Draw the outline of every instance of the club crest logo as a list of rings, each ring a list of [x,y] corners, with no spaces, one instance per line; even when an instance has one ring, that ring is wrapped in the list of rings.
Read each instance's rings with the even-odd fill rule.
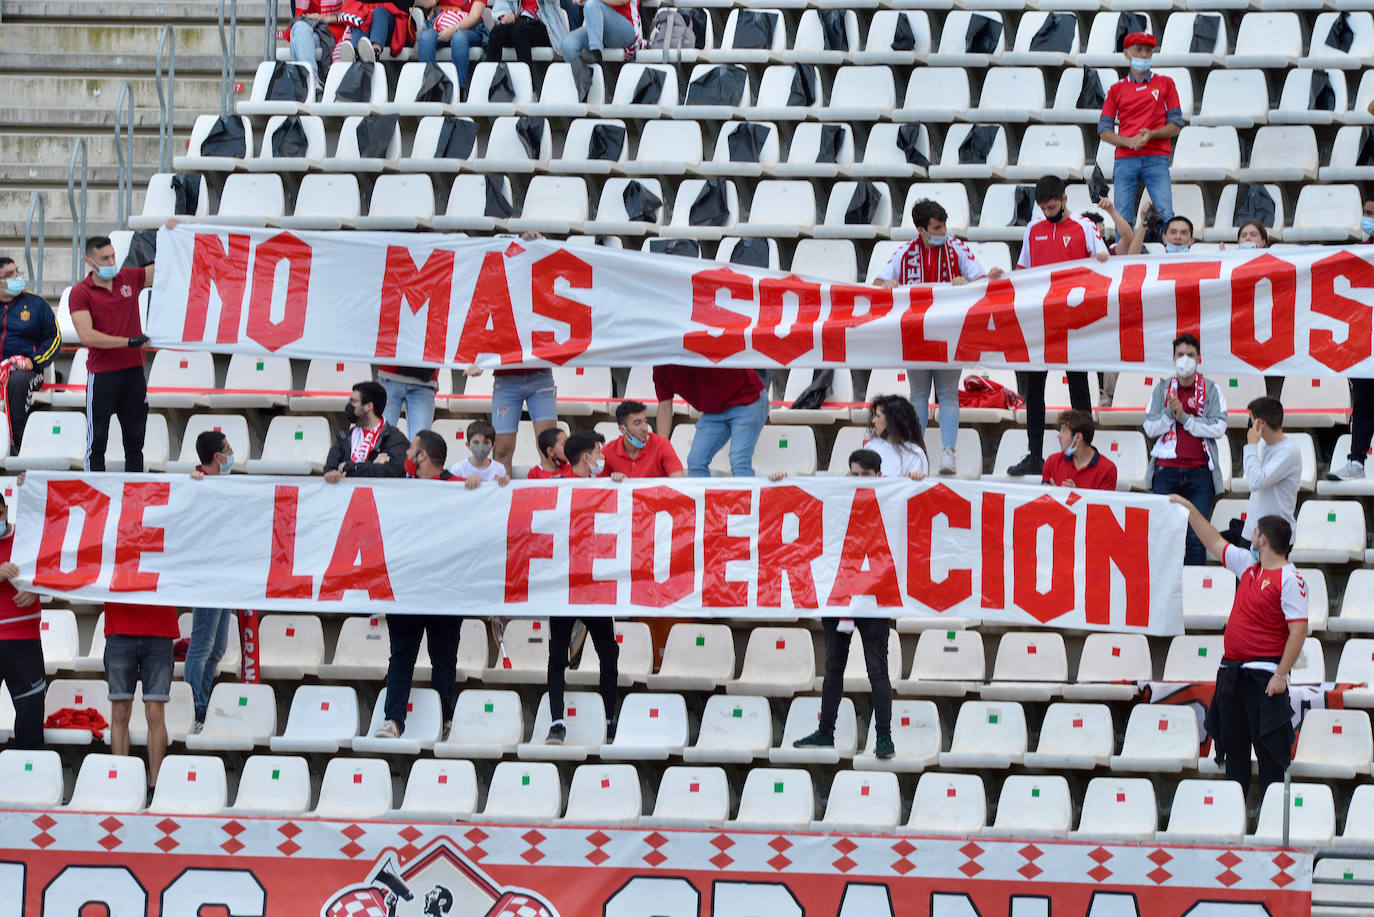
[[[133,297],[133,290],[131,286],[127,284],[121,285],[120,292],[121,296],[126,297]]]

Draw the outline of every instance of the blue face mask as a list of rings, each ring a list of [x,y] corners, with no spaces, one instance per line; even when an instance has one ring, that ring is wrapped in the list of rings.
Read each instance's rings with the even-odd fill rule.
[[[1249,551],[1254,564],[1260,564],[1260,554],[1258,549],[1252,545]]]
[[[99,277],[104,280],[113,280],[118,272],[118,267],[114,265],[101,265],[96,267],[96,272]]]
[[[647,443],[647,439],[643,440],[637,439],[632,435],[627,432],[626,437],[629,443],[636,449],[643,449]]]
[[[1131,58],[1130,64],[1133,71],[1138,74],[1146,72],[1151,68],[1152,59],[1146,58]]]
[[[1242,250],[1248,250],[1256,248],[1256,243],[1252,241],[1244,241],[1238,243],[1238,248]]]
[[[1360,223],[1362,232],[1366,237],[1374,236],[1374,217],[1363,216]]]
[[[945,245],[948,237],[944,235],[938,236],[932,236],[929,237],[928,244],[932,246],[937,247]]]
[[[21,277],[6,278],[6,286],[8,294],[16,296],[24,292],[26,281]]]
[[[1165,243],[1165,249],[1166,253],[1185,253],[1189,251],[1189,246],[1169,243]]]
[[[221,467],[220,473],[229,473],[233,467],[234,461],[234,455],[229,453],[226,457]]]
[[[1066,459],[1072,460],[1076,451],[1077,443],[1071,439],[1071,443],[1069,447],[1065,449],[1065,455]]]

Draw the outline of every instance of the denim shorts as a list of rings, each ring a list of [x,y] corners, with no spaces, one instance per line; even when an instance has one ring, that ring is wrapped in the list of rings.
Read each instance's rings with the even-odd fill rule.
[[[515,434],[518,429],[523,406],[527,405],[532,421],[553,421],[557,419],[557,392],[551,369],[543,369],[526,374],[498,376],[493,379],[492,404],[492,423],[496,434]]]
[[[110,701],[133,700],[136,685],[141,679],[144,702],[168,702],[174,666],[173,639],[166,637],[109,635],[103,655]]]

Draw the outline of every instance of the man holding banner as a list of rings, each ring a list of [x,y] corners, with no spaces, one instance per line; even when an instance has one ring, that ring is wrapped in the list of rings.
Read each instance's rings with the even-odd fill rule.
[[[405,473],[405,458],[409,444],[400,430],[386,423],[382,416],[387,402],[386,392],[379,383],[370,380],[355,384],[344,412],[350,426],[338,435],[326,458],[324,479],[330,483],[335,483],[347,476],[366,477],[402,477]]]

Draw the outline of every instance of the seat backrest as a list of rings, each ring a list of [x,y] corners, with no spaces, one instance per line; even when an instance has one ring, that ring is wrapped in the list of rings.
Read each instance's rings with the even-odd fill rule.
[[[415,217],[427,220],[433,217],[435,210],[435,194],[431,177],[427,175],[407,174],[387,174],[376,178],[370,202],[369,215],[375,217],[397,216],[402,217]]]
[[[330,443],[330,431],[327,419],[317,416],[282,415],[272,418],[265,437],[262,458],[278,461],[293,461],[297,460],[318,461],[327,453]]]
[[[908,82],[903,104],[907,108],[917,108],[956,112],[963,112],[972,107],[971,94],[967,72],[962,68],[940,67],[917,67],[912,70]]]
[[[587,691],[574,691],[566,693],[564,701],[564,722],[566,729],[565,746],[600,746],[606,742],[606,713],[603,700],[598,693]],[[536,713],[532,735],[538,740],[546,735],[552,722],[547,692],[541,696]]]
[[[298,121],[306,141],[306,150],[301,158],[313,160],[321,159],[325,156],[326,141],[323,121],[319,117],[309,116],[277,116],[270,117],[263,133],[259,159],[277,159],[273,152],[274,140],[278,133],[287,129],[289,121],[294,118]]]
[[[309,767],[306,758],[298,756],[252,755],[245,760],[241,774],[233,809],[287,815],[304,813],[309,807],[311,792]]]
[[[1148,680],[1153,677],[1153,666],[1148,638],[1142,634],[1103,634],[1090,634],[1085,637],[1080,656],[1076,682],[1081,683],[1097,683],[1124,680]]]
[[[986,795],[982,777],[976,774],[928,771],[922,774],[916,786],[907,827],[915,833],[956,836],[976,834],[986,825],[987,809]]]
[[[1005,830],[1023,829],[1056,833],[1067,832],[1072,821],[1072,803],[1066,779],[1057,775],[1035,775],[1013,774],[1004,781],[998,804],[995,827]]]
[[[664,649],[659,674],[707,674],[725,681],[734,676],[735,667],[733,633],[728,625],[693,622],[675,624],[671,627]]]
[[[1321,845],[1329,844],[1335,833],[1335,812],[1333,794],[1330,785],[1323,783],[1301,783],[1294,781],[1289,787],[1288,810],[1288,835],[1290,843],[1296,846]],[[1266,789],[1261,804],[1255,834],[1266,839],[1284,837],[1284,807],[1285,784],[1280,781],[1270,784]]]
[[[1199,726],[1195,712],[1189,706],[1164,704],[1138,704],[1132,708],[1123,740],[1122,754],[1126,756],[1142,756],[1152,758],[1178,758],[1185,761],[1196,758],[1199,752]]]
[[[226,178],[221,194],[218,215],[240,217],[261,217],[265,219],[279,219],[285,213],[285,197],[281,175],[275,174],[257,174],[235,173]]]
[[[773,732],[771,712],[767,698],[754,696],[713,694],[708,698],[702,714],[695,748],[742,749],[763,754],[771,744]]]
[[[1133,833],[1147,839],[1152,838],[1158,826],[1158,811],[1153,783],[1147,778],[1126,778],[1115,776],[1104,776],[1090,779],[1084,798],[1079,826],[1081,832],[1110,832],[1114,834]]]
[[[402,738],[418,741],[425,745],[439,739],[442,726],[442,715],[438,693],[435,689],[412,687],[407,702],[406,718]],[[366,733],[369,737],[374,734],[386,719],[385,710],[387,692],[385,686],[378,695]]]
[[[588,215],[588,202],[586,180],[581,177],[539,175],[531,178],[525,197],[522,216],[527,219],[561,219],[573,221],[584,221]]]
[[[372,66],[371,84],[371,92],[368,104],[375,106],[386,105],[390,99],[389,86],[386,67],[379,63]],[[322,99],[322,103],[339,103],[337,96],[338,88],[353,65],[330,66],[326,76]],[[414,100],[415,90],[411,90],[409,98]],[[418,79],[416,83],[418,89]]]
[[[806,276],[846,283],[852,283],[858,280],[856,252],[853,240],[800,239],[794,249],[792,264],[796,266],[794,272]]]
[[[1307,712],[1303,717],[1294,761],[1351,764],[1359,771],[1368,770],[1371,759],[1374,755],[1374,738],[1371,734],[1370,717],[1364,710],[1346,709],[1314,709]]]
[[[967,54],[967,40],[971,25],[975,16],[992,20],[1002,26],[995,45],[994,54],[1000,54],[1007,46],[1007,26],[1000,12],[984,11],[972,12],[958,10],[947,13],[938,49],[939,54]]]
[[[804,628],[794,627],[756,627],[751,633],[747,644],[741,675],[741,680],[789,680],[799,677],[811,678],[814,674],[815,664],[814,649],[810,632]]]
[[[670,766],[664,770],[656,796],[653,814],[656,818],[691,819],[706,822],[721,822],[729,816],[730,790],[725,771],[718,767],[684,766]]]
[[[25,750],[8,748],[0,751],[0,804],[13,808],[53,808],[63,803],[64,785],[61,758],[57,752],[50,750]]]
[[[496,765],[491,777],[484,812],[485,816],[539,817],[550,819],[559,815],[562,808],[562,788],[557,766],[550,762],[502,761]]]
[[[805,122],[797,126],[789,148],[787,162],[797,164],[812,164],[818,162],[820,146],[825,128],[839,128],[842,138],[839,152],[834,161],[837,165],[852,163],[854,158],[853,132],[849,125],[841,124],[823,124],[811,122]]]
[[[1222,637],[1218,635],[1182,635],[1171,639],[1164,666],[1162,680],[1180,682],[1211,682],[1215,680],[1217,668],[1222,660]]]
[[[842,181],[834,184],[827,202],[823,222],[831,226],[842,226],[847,224],[847,213],[856,194],[860,189],[860,182]],[[867,182],[869,192],[875,190],[878,194],[878,202],[870,219],[864,225],[888,228],[892,223],[892,204],[889,187],[883,182]]]
[[[594,64],[591,68],[591,80],[584,103],[580,98],[570,65],[565,62],[559,61],[549,64],[540,87],[539,98],[541,104],[550,105],[582,105],[598,106],[606,102],[604,77],[602,66]]]
[[[359,710],[356,692],[352,687],[328,685],[300,685],[293,694],[283,737],[299,738],[350,739],[358,734],[359,722]]]
[[[793,51],[826,51],[824,30],[819,11],[815,9],[807,9],[801,15],[796,33],[791,46]],[[852,53],[861,50],[861,35],[856,13],[852,10],[844,10],[844,31],[846,38],[847,50]],[[870,36],[874,33],[870,27]]]
[[[143,809],[146,799],[146,770],[143,760],[137,757],[88,752],[82,760],[71,798],[67,805],[67,809],[101,812],[135,812]]]
[[[694,179],[681,182],[674,204],[671,223],[675,226],[690,226],[692,205],[704,189],[705,180]],[[733,181],[725,180],[724,184],[726,196],[727,213],[724,226],[731,229],[739,219],[740,209],[737,188]]]
[[[718,102],[714,101],[706,104],[732,106],[748,106],[754,97],[753,91],[754,81],[747,68],[737,64],[699,64],[693,67],[684,99],[690,99],[692,95],[692,84],[704,78],[714,70],[734,70],[741,71],[745,74],[745,78],[737,96]]]
[[[276,701],[273,686],[266,684],[218,683],[213,688],[202,735],[209,737],[250,739],[257,743],[264,743],[276,732]]]
[[[501,69],[505,69],[509,74],[511,86],[514,92],[513,104],[524,104],[534,101],[533,82],[529,67],[521,62],[506,62],[482,61],[477,64],[470,79],[467,99],[470,103],[485,104],[491,101],[490,94],[493,82]],[[567,71],[567,65],[563,63],[563,68]]]
[[[1117,31],[1121,13],[1117,12],[1099,12],[1094,16],[1085,49],[1086,54],[1119,54],[1122,50],[1117,44]],[[1141,13],[1145,18],[1145,32],[1152,35],[1157,34],[1153,19],[1149,13]],[[1104,89],[1111,85],[1104,83]]]
[[[313,668],[324,662],[324,640],[322,622],[318,616],[306,614],[270,614],[262,616],[259,625],[261,663],[265,665],[299,665]]]
[[[1202,831],[1210,834],[1232,836],[1238,842],[1245,831],[1247,819],[1245,798],[1239,784],[1228,780],[1186,779],[1179,782],[1175,789],[1167,831],[1192,833]]]
[[[1000,639],[992,676],[994,681],[1053,681],[1062,682],[1067,680],[1067,658],[1062,635],[1052,631],[1030,631],[1026,632],[1006,632]]]
[[[898,699],[893,702],[891,729],[897,757],[921,760],[933,760],[942,749],[943,732],[938,710],[932,701],[906,700]],[[877,718],[870,717],[867,739],[863,747],[870,752],[875,748]]]
[[[820,718],[820,697],[798,697],[793,699],[789,707],[779,748],[790,748],[794,742],[815,732]],[[857,747],[857,721],[852,701],[848,698],[843,698],[839,707],[834,732],[834,744],[843,756],[851,756]]]
[[[900,18],[905,18],[912,34],[914,45],[910,52],[919,58],[929,53],[931,49],[932,38],[929,15],[925,10],[900,10],[882,9],[874,12],[868,31],[865,48],[871,51],[886,51],[891,49]]]
[[[400,808],[401,812],[452,813],[456,818],[471,815],[476,809],[478,798],[477,778],[473,762],[466,760],[419,758],[412,764]]]
[[[842,66],[836,71],[828,103],[830,107],[858,106],[863,107],[895,107],[897,98],[892,68],[885,66]]]
[[[902,209],[902,228],[913,228],[911,213],[912,207],[919,199],[929,199],[942,205],[948,214],[947,225],[952,233],[965,231],[970,223],[970,207],[966,185],[961,182],[924,182],[910,184]],[[1005,132],[999,129],[1003,164],[1005,162]],[[957,143],[953,160],[957,163]]]
[[[1044,77],[1038,67],[999,67],[988,69],[981,91],[979,107],[989,109],[1023,108],[1028,109],[1040,109],[1044,107],[1046,98]],[[1071,128],[1080,135],[1079,147],[1081,145],[1081,129]]]
[[[750,8],[754,14],[772,19],[772,31],[770,48],[763,49],[779,53],[789,47],[786,22],[781,10]],[[725,48],[740,48],[736,33],[741,10],[735,8],[728,16],[720,47]]]
[[[320,817],[359,818],[380,818],[391,808],[392,786],[390,765],[385,760],[344,757],[336,757],[329,760],[321,782],[318,802],[313,814]]]
[[[911,677],[923,680],[956,680],[981,681],[985,678],[986,662],[982,634],[974,630],[945,630],[932,628],[923,630],[918,638],[913,660]]]
[[[215,814],[227,806],[227,780],[223,759],[214,755],[183,755],[173,754],[165,756],[159,769],[158,779],[149,811],[163,813],[198,814]]]
[[[901,818],[902,800],[896,773],[847,770],[841,770],[834,775],[827,797],[823,822],[858,823],[882,827],[895,828]]]
[[[1205,85],[1201,104],[1201,113],[1205,115],[1222,115],[1263,111],[1267,109],[1269,102],[1268,90],[1263,71],[1256,69],[1239,69],[1235,70],[1213,70],[1209,72]]]
[[[463,743],[487,745],[514,745],[524,738],[524,715],[520,696],[516,691],[473,688],[461,692],[457,697],[453,714],[453,732]]]
[[[1110,755],[1114,749],[1115,741],[1111,709],[1106,704],[1060,702],[1049,704],[1041,726],[1037,751],[1041,753],[1052,752],[1074,754]]]
[[[959,706],[951,748],[951,752],[1020,756],[1027,750],[1027,734],[1024,710],[1019,702],[1001,702],[967,701]]]
[[[1361,201],[1361,195],[1357,186],[1352,184],[1307,184],[1302,187],[1295,207],[1293,224],[1294,228],[1313,227],[1355,227],[1351,232],[1357,232]]]
[[[652,747],[678,748],[687,744],[688,736],[687,709],[683,695],[672,693],[631,693],[623,699],[617,719],[617,729],[612,745],[623,745],[641,748]]]
[[[764,168],[779,163],[780,153],[779,132],[775,124],[768,122],[729,121],[722,124],[713,153],[714,162],[731,162],[730,139],[734,132],[747,126],[751,127],[760,126],[766,129],[763,142],[758,153],[759,164]],[[657,122],[649,122],[645,129],[651,126]],[[798,132],[805,125],[798,125]]]
[[[661,64],[627,63],[621,67],[612,101],[614,105],[626,105],[630,104],[646,70],[654,70],[664,74],[664,79],[659,100],[656,104],[663,106],[677,105],[681,99],[678,82],[678,71],[676,67]]]
[[[759,84],[757,104],[762,107],[791,107],[801,111],[819,110],[822,99],[820,76],[815,66],[802,64],[794,65],[789,64],[769,66],[765,70]],[[789,102],[793,85],[798,73],[798,66],[805,69],[816,87],[816,96],[809,105],[802,105]]]
[[[394,99],[396,103],[415,103],[422,88],[424,76],[427,64],[413,61],[402,65],[395,88]],[[458,102],[458,76],[455,64],[451,62],[437,62],[437,65],[449,82],[452,95],[450,101],[454,103]],[[382,69],[380,65],[375,69]]]
[[[638,774],[634,765],[594,763],[577,766],[569,786],[565,818],[590,824],[632,822],[642,814],[642,798]]]
[[[815,796],[810,772],[801,769],[755,768],[748,773],[739,799],[738,820],[777,824],[808,825],[815,816]]]

